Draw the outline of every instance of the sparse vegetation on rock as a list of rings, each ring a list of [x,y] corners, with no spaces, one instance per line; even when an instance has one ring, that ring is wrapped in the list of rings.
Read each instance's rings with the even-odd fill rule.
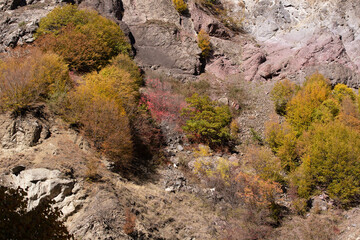
[[[208,58],[210,56],[211,48],[210,38],[208,34],[207,34],[202,28],[198,34],[198,45],[201,50],[202,51],[201,56],[204,60]]]
[[[184,0],[173,0],[173,5],[174,3],[175,8],[180,14],[184,14],[188,12],[188,7],[185,1],[184,3]]]

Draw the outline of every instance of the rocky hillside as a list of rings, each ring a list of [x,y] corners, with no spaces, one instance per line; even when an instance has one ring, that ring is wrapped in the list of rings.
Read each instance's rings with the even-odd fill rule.
[[[144,68],[161,69],[166,73],[176,77],[187,78],[198,75],[204,71],[212,73],[218,77],[223,78],[230,74],[240,73],[245,80],[266,80],[287,77],[301,81],[305,76],[314,71],[318,70],[335,82],[346,83],[353,87],[357,87],[360,62],[359,57],[359,18],[357,14],[360,5],[355,1],[342,1],[338,0],[324,1],[317,0],[309,1],[279,1],[275,0],[249,1],[224,0],[223,4],[227,10],[226,14],[242,24],[241,34],[233,31],[225,26],[224,22],[214,16],[195,1],[189,1],[189,15],[181,15],[175,10],[170,0],[154,1],[107,1],[85,0],[77,2],[80,6],[94,8],[106,16],[116,19],[128,35],[134,47],[134,53],[139,64]],[[32,35],[40,18],[53,8],[58,2],[44,1],[1,1],[0,6],[2,13],[0,20],[0,28],[2,33],[0,37],[1,50],[4,51],[5,47],[19,45],[33,42]],[[199,50],[196,43],[196,34],[202,28],[210,34],[213,47],[212,55],[208,62],[202,64],[199,59]]]
[[[207,161],[228,159],[232,162],[242,162],[244,144],[255,138],[261,142],[265,122],[275,113],[269,94],[276,81],[286,78],[298,83],[304,82],[306,77],[317,71],[330,79],[332,84],[343,83],[354,89],[359,89],[360,72],[360,2],[353,0],[221,0],[221,11],[215,11],[213,7],[201,4],[201,0],[187,0],[188,12],[181,14],[176,10],[171,0],[80,0],[76,1],[30,0],[0,0],[0,57],[5,55],[14,47],[34,43],[34,36],[40,20],[58,5],[69,3],[77,4],[82,8],[95,9],[102,15],[113,20],[121,27],[132,47],[132,55],[137,63],[146,74],[167,78],[183,83],[208,81],[207,89],[211,98],[231,107],[233,111],[242,110],[235,118],[239,126],[239,145],[233,153],[212,153],[203,158]],[[215,188],[203,187],[204,181],[193,176],[192,171],[196,168],[194,161],[198,153],[178,136],[171,135],[173,126],[161,125],[165,138],[165,163],[153,172],[147,168],[142,172],[151,174],[138,181],[130,181],[113,172],[112,164],[104,157],[100,157],[84,137],[49,110],[48,106],[40,104],[34,107],[24,115],[15,116],[8,113],[0,114],[0,184],[13,187],[20,187],[27,190],[29,198],[28,208],[32,209],[47,198],[53,199],[63,214],[63,219],[70,233],[78,239],[220,239],[227,232],[226,239],[252,239],[248,238],[231,238],[238,229],[223,230],[232,215],[225,211],[230,205],[224,200],[225,196],[214,192]],[[330,212],[342,220],[335,229],[340,239],[357,239],[359,230],[356,222],[360,215],[358,208],[345,212]],[[209,56],[205,59],[201,57],[202,52],[198,45],[198,33],[202,30],[210,36],[211,48]],[[235,100],[228,90],[235,86],[241,86],[240,96]],[[124,226],[134,218],[136,231],[127,232]],[[327,211],[330,199],[317,199]],[[294,217],[294,225],[303,227],[304,222]],[[335,231],[331,221],[328,228]],[[282,204],[287,207],[286,196]]]

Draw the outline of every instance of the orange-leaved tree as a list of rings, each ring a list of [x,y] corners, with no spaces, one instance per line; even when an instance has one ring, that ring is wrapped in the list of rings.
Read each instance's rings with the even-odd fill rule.
[[[40,21],[38,30],[36,34],[37,42],[42,49],[46,51],[52,51],[64,57],[70,68],[77,71],[86,72],[94,70],[98,70],[108,64],[111,59],[120,53],[128,53],[130,50],[130,44],[119,26],[114,22],[99,15],[96,11],[90,10],[81,10],[73,5],[64,5],[66,6],[56,8]]]

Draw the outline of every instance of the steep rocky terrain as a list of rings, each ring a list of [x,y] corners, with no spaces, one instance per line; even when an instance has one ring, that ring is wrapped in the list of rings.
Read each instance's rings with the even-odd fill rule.
[[[65,2],[76,3],[83,7],[96,9],[103,15],[115,20],[127,35],[133,47],[133,54],[138,65],[147,72],[152,71],[187,82],[205,78],[211,80],[211,84],[221,89],[227,82],[233,82],[242,86],[243,92],[242,112],[239,118],[241,141],[248,141],[251,136],[250,128],[262,134],[265,123],[274,112],[268,95],[273,85],[278,79],[287,78],[302,83],[306,76],[316,71],[322,73],[334,83],[344,83],[353,88],[359,88],[360,68],[360,3],[356,1],[336,0],[258,0],[221,0],[229,17],[242,24],[241,30],[231,29],[208,9],[204,8],[195,0],[188,0],[189,12],[183,16],[178,13],[170,0],[126,0],[32,1],[0,0],[0,52],[5,52],[11,47],[35,42],[32,35],[36,30],[39,20],[56,6]],[[177,168],[181,153],[192,159],[190,151],[177,143],[168,148],[171,156],[168,166],[159,170],[153,178],[139,185],[122,178],[109,170],[109,163],[103,158],[99,159],[86,140],[43,107],[38,106],[25,116],[16,117],[6,114],[0,115],[0,184],[27,189],[30,198],[29,208],[36,206],[44,197],[51,197],[63,212],[69,231],[80,239],[212,239],[220,234],[223,221],[213,206],[203,199],[212,198],[211,189],[199,189]],[[347,220],[339,227],[342,233],[339,239],[357,239],[359,230],[356,221],[359,217],[358,210],[354,209],[346,215]],[[197,34],[202,28],[211,36],[212,52],[207,61],[200,60],[201,51],[197,43]],[[126,209],[131,209],[136,216],[136,230],[131,237],[124,233]],[[230,105],[236,105],[224,91],[212,96]],[[88,177],[95,168],[97,176],[95,180]],[[241,152],[236,157],[241,157]]]
[[[228,14],[238,21],[242,21],[244,34],[237,34],[225,27],[221,21],[211,15],[195,1],[189,1],[189,15],[182,16],[176,11],[169,0],[155,1],[106,1],[87,0],[78,2],[80,6],[94,8],[106,16],[116,19],[127,33],[134,47],[136,58],[139,64],[145,68],[160,69],[173,76],[182,78],[200,74],[204,69],[204,63],[200,63],[199,52],[196,41],[196,33],[201,29],[207,30],[212,38],[213,51],[211,59],[207,62],[205,70],[221,78],[225,78],[229,74],[241,73],[241,77],[247,80],[264,80],[287,77],[300,81],[308,74],[317,70],[325,74],[335,82],[343,82],[354,87],[358,85],[358,69],[360,65],[359,54],[359,18],[356,14],[360,8],[358,2],[337,0],[325,1],[297,1],[293,0],[283,1],[274,0],[252,1],[223,1],[224,6],[228,9]],[[59,2],[44,1],[15,2],[9,1],[1,1],[0,8],[3,13],[0,19],[0,27],[1,31],[0,42],[4,47],[33,42],[32,34],[36,28],[37,21]]]

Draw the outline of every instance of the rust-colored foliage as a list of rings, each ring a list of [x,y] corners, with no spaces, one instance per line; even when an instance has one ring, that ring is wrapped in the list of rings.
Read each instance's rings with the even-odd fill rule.
[[[45,54],[36,49],[31,49],[26,55],[22,54],[7,58],[0,62],[0,86],[1,90],[0,95],[0,106],[3,111],[11,110],[12,111],[20,111],[30,105],[39,101],[46,101],[50,99],[55,100],[60,93],[65,93],[71,88],[72,84],[67,67],[62,58],[55,54],[51,53],[47,53]]]
[[[241,172],[240,172],[235,179],[239,184],[241,186],[238,190],[238,196],[247,204],[260,207],[268,206],[275,200],[275,195],[281,193],[280,185],[272,181],[268,180],[264,180],[259,177],[255,175],[251,175]]]
[[[129,235],[133,233],[135,231],[136,221],[136,215],[131,212],[127,207],[125,210],[125,223],[123,227],[124,232]]]
[[[122,106],[114,98],[107,96],[108,92],[102,92],[96,89],[96,85],[92,84],[88,78],[85,83],[79,86],[75,91],[70,94],[69,99],[71,99],[70,106],[70,110],[68,114],[73,121],[81,124],[85,135],[91,139],[98,150],[102,151],[113,161],[119,164],[123,168],[127,166],[132,157],[132,145],[130,129],[127,116]]]
[[[90,10],[79,10],[76,6],[70,5],[56,8],[47,16],[41,20],[36,34],[37,38],[36,42],[44,51],[52,51],[64,57],[70,68],[77,71],[86,72],[94,70],[98,70],[108,64],[111,58],[121,53],[128,53],[130,46],[125,36],[117,24],[101,16],[97,12]]]

